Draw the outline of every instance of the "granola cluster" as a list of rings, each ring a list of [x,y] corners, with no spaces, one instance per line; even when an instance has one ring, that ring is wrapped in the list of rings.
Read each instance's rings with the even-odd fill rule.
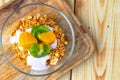
[[[18,43],[14,43],[13,45],[12,43],[12,48],[14,52],[15,52],[17,57],[20,61],[26,65],[26,59],[28,55],[29,55],[27,50],[23,49],[24,48],[20,49],[18,46],[20,45]]]
[[[60,59],[64,56],[65,48],[64,46],[67,45],[67,42],[64,37],[64,33],[63,33],[61,28],[59,27],[58,26],[53,20],[49,18],[45,15],[44,16],[40,16],[40,14],[34,14],[36,15],[26,17],[21,19],[21,20],[18,21],[15,29],[12,33],[12,36],[16,35],[16,30],[21,30],[23,32],[27,30],[28,28],[32,28],[33,26],[40,25],[40,24],[47,25],[53,28],[53,32],[55,33],[57,40],[57,48],[51,50],[49,55],[50,57],[51,58],[47,60],[46,64],[49,65],[56,65]],[[26,64],[26,59],[28,55],[29,55],[27,50],[22,50],[24,49],[20,50],[19,47],[19,45],[15,43],[12,47],[14,51],[17,55],[20,60]]]

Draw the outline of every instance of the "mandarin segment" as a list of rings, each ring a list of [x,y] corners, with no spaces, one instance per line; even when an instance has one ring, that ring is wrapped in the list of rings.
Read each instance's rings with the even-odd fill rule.
[[[38,35],[39,40],[40,40],[45,44],[51,44],[55,41],[56,37],[54,33],[49,31],[50,32],[46,32]]]
[[[20,34],[19,40],[20,46],[26,49],[29,49],[30,47],[30,45],[39,43],[37,41],[37,40],[31,33],[27,32],[24,32]]]

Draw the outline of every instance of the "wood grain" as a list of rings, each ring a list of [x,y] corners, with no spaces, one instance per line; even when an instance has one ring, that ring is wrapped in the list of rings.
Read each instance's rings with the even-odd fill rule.
[[[86,29],[90,35],[93,39],[94,42],[96,46],[96,51],[93,56],[89,59],[85,61],[86,62],[73,69],[72,74],[72,80],[120,80],[120,75],[119,77],[120,72],[120,68],[119,70],[120,64],[120,53],[120,38],[119,33],[120,35],[120,29],[119,25],[120,21],[120,0],[76,0],[75,12],[76,15],[79,19],[86,27]]]
[[[74,0],[65,0],[71,9],[74,14],[74,8],[75,4],[74,6]]]

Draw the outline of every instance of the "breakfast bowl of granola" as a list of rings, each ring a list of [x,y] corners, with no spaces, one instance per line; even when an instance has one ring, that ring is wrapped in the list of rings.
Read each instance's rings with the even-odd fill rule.
[[[16,9],[13,13],[9,15],[5,22],[3,24],[1,34],[1,41],[2,51],[4,56],[7,61],[12,67],[20,72],[28,75],[37,76],[42,76],[51,74],[57,71],[65,66],[69,61],[72,56],[74,50],[75,40],[74,31],[71,23],[65,14],[58,9],[52,6],[45,4],[35,3],[31,3],[33,4],[28,4],[20,7]]]

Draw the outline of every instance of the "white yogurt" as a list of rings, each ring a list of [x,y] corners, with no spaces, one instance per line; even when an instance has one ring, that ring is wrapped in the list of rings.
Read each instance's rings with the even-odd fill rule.
[[[30,32],[31,33],[32,28],[30,28],[26,30],[26,32]]]
[[[53,31],[53,28],[49,26],[46,25],[47,28],[51,31]]]
[[[16,34],[17,35],[10,37],[10,42],[11,44],[15,43],[19,43],[19,37],[22,32],[19,30],[18,31],[17,29]]]
[[[46,65],[46,62],[49,58],[49,56],[47,56],[39,58],[34,58],[34,57],[30,55],[30,56],[27,57],[27,64],[30,65],[32,70],[44,70],[48,68],[49,66]]]
[[[53,43],[50,45],[51,49],[55,49],[57,46],[57,39],[55,39],[54,43]]]

